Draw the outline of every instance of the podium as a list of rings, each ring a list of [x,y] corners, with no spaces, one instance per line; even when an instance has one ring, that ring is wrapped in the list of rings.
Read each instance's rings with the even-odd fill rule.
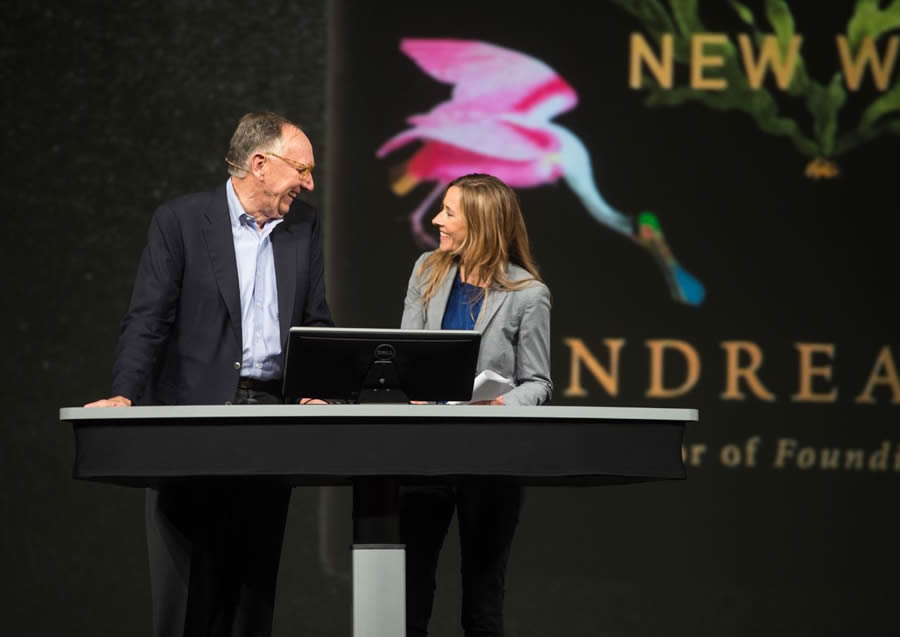
[[[295,485],[354,485],[353,637],[404,637],[404,556],[397,534],[397,487],[404,482],[447,481],[462,477],[495,476],[515,479],[524,485],[590,486],[685,478],[681,447],[686,423],[699,420],[694,409],[526,406],[368,405],[280,405],[168,406],[95,409],[61,408],[60,420],[72,424],[75,438],[74,478],[135,487],[151,487],[197,478],[267,477]]]

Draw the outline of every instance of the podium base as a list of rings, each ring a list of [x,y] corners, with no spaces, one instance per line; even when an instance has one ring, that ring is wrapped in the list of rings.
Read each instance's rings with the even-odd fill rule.
[[[353,600],[353,637],[405,637],[405,555],[404,544],[354,544],[352,554]]]

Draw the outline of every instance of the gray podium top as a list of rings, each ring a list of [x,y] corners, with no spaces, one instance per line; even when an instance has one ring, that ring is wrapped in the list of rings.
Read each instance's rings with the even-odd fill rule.
[[[164,481],[192,478],[277,478],[295,484],[348,484],[356,477],[393,476],[411,480],[444,480],[462,477],[505,476],[530,484],[597,484],[685,478],[681,447],[685,423],[698,420],[697,410],[611,407],[521,407],[371,404],[367,405],[261,405],[167,406],[93,409],[61,408],[59,419],[72,424],[76,443],[75,478],[135,486],[152,486]]]

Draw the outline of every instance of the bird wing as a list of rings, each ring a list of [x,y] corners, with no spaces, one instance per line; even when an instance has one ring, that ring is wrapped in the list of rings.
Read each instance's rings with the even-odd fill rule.
[[[454,85],[451,102],[487,112],[498,113],[514,112],[525,115],[534,115],[546,120],[577,105],[577,93],[564,79],[542,61],[514,50],[479,41],[446,39],[406,39],[401,41],[400,48],[424,71],[436,80]]]
[[[450,117],[444,117],[447,113],[432,113],[410,118],[416,126],[400,133],[389,140],[377,150],[377,156],[382,157],[396,149],[415,140],[437,141],[447,145],[465,149],[473,153],[513,161],[530,161],[558,151],[561,147],[559,140],[549,131],[540,127],[535,128],[508,121],[495,116],[462,120]]]

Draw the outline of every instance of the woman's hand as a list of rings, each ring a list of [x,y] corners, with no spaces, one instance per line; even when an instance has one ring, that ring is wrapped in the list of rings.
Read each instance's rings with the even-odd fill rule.
[[[316,405],[320,405],[329,404],[325,401],[320,399],[312,398],[301,398],[298,403],[302,405],[307,405],[311,404]]]

